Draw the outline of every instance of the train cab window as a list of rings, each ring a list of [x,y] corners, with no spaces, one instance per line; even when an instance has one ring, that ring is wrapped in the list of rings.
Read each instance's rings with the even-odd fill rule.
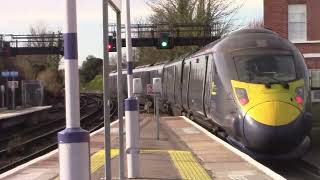
[[[278,83],[282,81],[287,82],[291,81],[296,80],[296,73],[294,61],[293,56],[285,55],[256,55],[254,56],[240,56],[234,57],[238,77],[240,81],[258,83]]]

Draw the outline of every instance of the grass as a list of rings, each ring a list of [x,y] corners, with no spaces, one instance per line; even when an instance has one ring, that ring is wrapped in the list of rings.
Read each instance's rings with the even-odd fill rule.
[[[102,75],[97,75],[95,78],[88,83],[83,86],[82,87],[83,90],[87,91],[102,92],[103,90],[103,79]]]

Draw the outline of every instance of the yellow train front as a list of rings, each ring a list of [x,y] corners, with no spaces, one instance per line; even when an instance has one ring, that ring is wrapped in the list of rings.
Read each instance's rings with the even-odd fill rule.
[[[215,109],[212,113],[212,119],[226,130],[229,142],[251,155],[257,158],[277,159],[282,158],[286,159],[299,158],[307,151],[310,146],[311,115],[310,111],[311,105],[309,95],[309,76],[303,57],[296,47],[287,40],[268,30],[243,30],[231,34],[222,40],[213,47],[215,61],[217,72],[213,82],[212,95],[211,99],[216,105]]]

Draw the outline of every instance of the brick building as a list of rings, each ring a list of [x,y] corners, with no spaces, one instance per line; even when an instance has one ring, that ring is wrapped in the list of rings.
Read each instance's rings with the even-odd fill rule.
[[[264,23],[266,28],[269,28],[278,33],[282,36],[289,39],[292,42],[298,47],[305,57],[306,63],[309,69],[320,69],[320,0],[264,0]]]

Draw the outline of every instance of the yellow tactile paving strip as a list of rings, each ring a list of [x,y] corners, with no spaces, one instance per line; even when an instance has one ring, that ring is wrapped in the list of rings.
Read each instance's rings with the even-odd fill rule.
[[[101,150],[95,153],[95,154],[91,156],[91,174],[94,173],[105,164],[105,151],[103,150]],[[111,149],[111,159],[114,158],[119,155],[119,149]]]
[[[173,162],[174,162],[175,166],[178,170],[182,178],[182,179],[195,180],[193,179],[202,180],[211,180],[210,176],[209,176],[205,170],[196,160],[193,156],[191,152],[185,151],[168,151]]]
[[[211,180],[210,176],[208,175],[206,171],[197,161],[193,156],[191,152],[187,151],[165,150],[158,150],[154,149],[152,150],[141,150],[141,154],[148,153],[169,153],[170,156],[172,161],[173,161],[176,168],[179,172],[181,176],[182,179],[189,180],[195,179],[200,180]],[[100,168],[104,165],[104,154],[105,156],[104,150],[101,150],[91,156],[91,173],[94,173]],[[112,149],[111,152],[111,158],[113,158],[119,155],[119,150],[117,149]]]

